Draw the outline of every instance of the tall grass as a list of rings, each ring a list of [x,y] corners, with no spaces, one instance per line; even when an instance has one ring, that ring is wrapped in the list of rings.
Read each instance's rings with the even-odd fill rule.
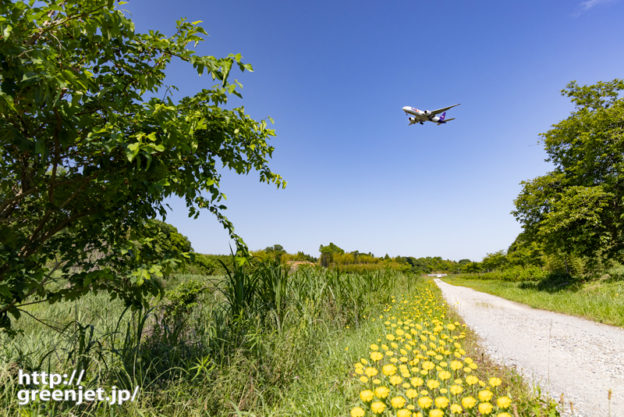
[[[379,271],[360,274],[349,274],[312,268],[301,268],[291,274],[280,264],[240,265],[234,262],[223,265],[226,275],[219,278],[198,275],[177,277],[167,289],[165,299],[153,299],[150,308],[132,311],[102,295],[91,295],[75,302],[50,305],[32,305],[29,312],[40,321],[24,318],[16,325],[21,334],[11,339],[0,334],[0,415],[59,415],[92,416],[150,415],[189,416],[201,415],[222,416],[266,410],[283,400],[283,394],[316,359],[324,340],[347,329],[360,326],[363,317],[381,309],[405,277],[395,272]],[[103,403],[74,404],[58,402],[38,402],[18,407],[16,393],[20,388],[16,379],[18,369],[59,373],[85,370],[84,386],[90,388],[141,388],[137,402],[113,406]]]

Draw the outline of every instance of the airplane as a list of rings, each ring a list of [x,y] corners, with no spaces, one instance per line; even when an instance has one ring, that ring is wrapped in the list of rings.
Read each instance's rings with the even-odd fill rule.
[[[410,114],[415,117],[408,117],[409,121],[409,125],[417,123],[424,124],[425,121],[428,121],[436,123],[440,125],[455,119],[453,118],[446,119],[446,111],[450,109],[459,105],[460,104],[456,104],[451,106],[439,109],[433,111],[425,110],[420,110],[414,107],[409,106],[405,106],[401,109],[408,115]],[[440,116],[436,116],[440,113],[443,114]]]

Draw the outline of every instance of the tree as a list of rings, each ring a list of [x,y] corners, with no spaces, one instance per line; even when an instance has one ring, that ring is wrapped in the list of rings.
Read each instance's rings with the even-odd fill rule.
[[[616,79],[609,82],[601,82],[587,86],[580,86],[573,81],[561,92],[575,104],[575,109],[568,118],[554,125],[552,129],[542,135],[548,159],[555,167],[553,171],[545,175],[523,183],[523,189],[515,201],[516,209],[513,213],[522,224],[526,239],[539,242],[547,253],[567,257],[571,255],[582,256],[595,261],[603,258],[621,260],[624,253],[624,99],[620,94],[624,89],[624,81]]]
[[[493,253],[488,253],[481,262],[482,268],[486,271],[490,271],[503,269],[508,263],[505,252],[501,250]]]
[[[324,267],[328,267],[333,261],[335,254],[343,254],[344,250],[339,247],[332,242],[330,242],[328,246],[320,245],[319,250],[321,254],[320,259],[320,264]]]
[[[0,25],[0,327],[10,327],[9,314],[19,318],[20,307],[30,297],[51,301],[75,298],[90,291],[104,290],[134,306],[142,303],[146,294],[159,292],[156,278],[167,274],[167,260],[156,257],[147,249],[154,232],[145,222],[157,215],[166,216],[163,200],[171,195],[184,198],[190,216],[197,217],[202,209],[213,213],[243,250],[244,244],[225,215],[220,188],[221,166],[240,174],[259,171],[260,181],[285,186],[284,180],[267,166],[274,149],[267,142],[274,133],[265,122],[252,120],[242,108],[224,109],[230,95],[240,96],[238,81],[229,82],[231,69],[253,70],[238,54],[220,58],[196,55],[188,46],[202,41],[207,32],[196,22],[178,21],[176,32],[168,37],[157,31],[136,34],[132,20],[115,8],[113,0],[51,0],[39,2],[1,2]],[[175,58],[192,66],[199,75],[207,74],[206,88],[174,103],[169,92],[176,88],[164,84],[166,66]]]

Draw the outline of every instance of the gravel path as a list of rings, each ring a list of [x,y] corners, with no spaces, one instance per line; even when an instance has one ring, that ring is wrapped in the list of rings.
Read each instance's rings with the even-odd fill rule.
[[[610,326],[566,315],[533,308],[464,287],[450,285],[439,280],[435,280],[448,304],[462,316],[467,325],[477,333],[481,340],[481,345],[492,359],[507,366],[515,366],[518,371],[557,400],[564,394],[565,404],[562,415],[580,417],[605,417],[609,416],[608,389],[612,390],[610,417],[624,417],[624,329]],[[574,415],[570,411],[570,400],[574,406]]]

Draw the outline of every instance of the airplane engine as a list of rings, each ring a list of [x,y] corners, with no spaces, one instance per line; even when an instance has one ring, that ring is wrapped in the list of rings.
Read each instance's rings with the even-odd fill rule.
[[[417,123],[416,122],[416,118],[414,117],[409,117],[408,119],[410,123],[411,124]]]

